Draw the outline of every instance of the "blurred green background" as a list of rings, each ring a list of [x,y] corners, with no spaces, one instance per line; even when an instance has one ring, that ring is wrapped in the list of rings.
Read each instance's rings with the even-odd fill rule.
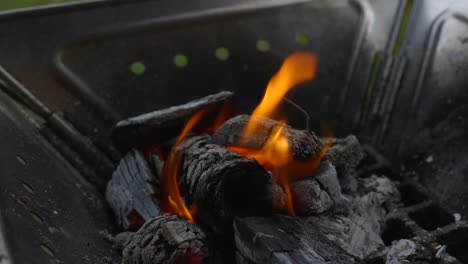
[[[23,8],[42,5],[59,3],[66,2],[77,1],[75,0],[0,0],[0,11],[5,10]]]

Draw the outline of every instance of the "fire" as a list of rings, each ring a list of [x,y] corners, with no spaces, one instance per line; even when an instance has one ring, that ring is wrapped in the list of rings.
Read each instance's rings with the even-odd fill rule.
[[[289,140],[284,131],[286,127],[286,122],[282,121],[274,130],[265,144],[260,150],[255,150],[231,146],[229,148],[249,158],[254,158],[266,169],[271,171],[275,180],[282,186],[286,196],[286,208],[290,215],[295,215],[290,187],[290,182],[309,175],[316,170],[319,165],[321,160],[332,143],[331,138],[320,152],[312,159],[308,161],[297,161],[293,159],[289,144]],[[283,99],[290,90],[301,83],[312,80],[315,76],[318,63],[318,59],[316,55],[305,52],[297,52],[288,56],[277,73],[273,76],[268,85],[264,96],[261,102],[253,112],[251,116],[262,116],[272,118],[278,117],[278,110]],[[255,133],[260,119],[251,118],[244,129],[242,138],[246,139]],[[332,136],[331,131],[327,131],[327,136]]]
[[[178,184],[178,179],[179,171],[182,161],[183,153],[178,150],[179,143],[182,143],[189,133],[196,129],[196,127],[200,122],[206,113],[213,110],[211,107],[206,107],[193,115],[186,124],[182,131],[179,135],[166,160],[162,169],[162,175],[161,179],[162,187],[162,204],[166,212],[178,215],[179,217],[183,218],[192,223],[194,222],[193,216],[197,206],[192,206],[192,208],[188,209],[182,198]],[[206,132],[212,133],[228,119],[232,116],[232,107],[230,104],[226,104],[221,107],[221,111],[216,117],[211,127],[206,128]]]
[[[316,155],[313,159],[306,161],[302,161],[292,160],[289,165],[287,169],[287,174],[290,181],[294,181],[302,178],[308,176],[318,168],[322,159],[332,145],[334,136],[333,131],[327,127],[323,126],[322,125],[322,129],[325,134],[327,138],[327,141],[322,149]]]
[[[241,154],[248,158],[256,159],[264,168],[272,172],[275,181],[281,185],[286,195],[286,208],[291,215],[295,215],[290,187],[290,182],[309,175],[316,170],[332,143],[332,136],[331,130],[326,131],[329,140],[320,152],[312,159],[308,161],[300,161],[294,160],[290,148],[289,140],[285,132],[287,125],[284,118],[274,129],[261,150],[250,149],[234,146],[228,146],[228,148]],[[262,116],[275,119],[279,116],[278,111],[285,96],[291,89],[300,84],[311,80],[315,77],[318,63],[317,55],[305,52],[297,52],[288,56],[277,73],[273,77],[268,84],[264,97],[251,116]],[[202,119],[208,109],[205,108],[192,116],[178,137],[174,146],[168,156],[163,167],[161,183],[163,194],[162,204],[167,212],[175,214],[193,223],[194,222],[193,213],[184,203],[178,185],[178,177],[183,155],[178,146]],[[260,119],[251,118],[244,129],[242,138],[248,138],[255,133]],[[214,131],[230,116],[227,112],[228,107],[223,109],[213,125],[208,131]]]
[[[251,149],[233,146],[228,146],[228,148],[250,158],[256,159],[262,166],[268,169],[273,169],[273,167],[281,167],[286,166],[289,162],[289,140],[283,133],[283,132],[286,125],[283,121],[272,133],[267,141],[264,146],[262,150]]]
[[[318,57],[314,54],[306,52],[297,52],[288,56],[282,65],[280,69],[272,78],[268,84],[263,98],[260,104],[256,108],[252,114],[254,116],[262,116],[271,118],[275,118],[279,107],[283,99],[291,89],[300,84],[311,80],[315,77],[318,64]],[[257,124],[252,120],[247,125],[244,131],[245,135],[253,134]]]
[[[289,213],[294,216],[295,215],[290,188],[288,176],[288,171],[292,161],[290,150],[289,141],[287,137],[284,133],[286,126],[286,122],[280,122],[280,125],[275,128],[267,141],[261,150],[248,149],[246,148],[230,146],[228,148],[250,158],[256,159],[264,168],[272,172],[275,181],[282,185],[284,191],[286,196],[286,208]]]
[[[193,115],[187,123],[179,135],[166,160],[163,167],[161,180],[162,188],[163,205],[166,211],[177,215],[182,218],[183,218],[192,223],[195,222],[192,215],[193,213],[188,209],[183,200],[178,185],[178,178],[180,166],[182,162],[183,153],[177,150],[178,146],[195,127],[199,122],[205,113],[207,109],[203,109]]]

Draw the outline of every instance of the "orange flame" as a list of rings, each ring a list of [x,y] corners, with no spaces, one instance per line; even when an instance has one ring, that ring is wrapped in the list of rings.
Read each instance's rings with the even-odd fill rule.
[[[271,171],[276,182],[278,182],[282,187],[285,194],[285,205],[286,209],[291,216],[295,216],[295,214],[292,195],[290,187],[290,182],[309,176],[318,168],[322,159],[333,143],[333,132],[327,128],[324,131],[328,139],[325,145],[313,159],[306,161],[302,161],[294,160],[290,152],[289,141],[283,132],[285,127],[285,123],[281,123],[281,125],[273,131],[263,148],[259,150],[232,146],[227,147],[230,149],[237,152],[246,157],[255,159],[266,169]]]
[[[199,122],[208,109],[205,108],[194,114],[187,123],[178,137],[167,158],[163,166],[161,179],[162,187],[162,200],[164,208],[167,212],[175,214],[182,218],[183,218],[192,223],[194,222],[192,214],[193,214],[186,206],[181,196],[178,184],[178,179],[179,171],[182,159],[183,153],[177,150],[178,146],[184,139],[195,127]]]
[[[286,208],[290,215],[295,216],[289,182],[287,176],[287,171],[291,161],[289,141],[283,132],[286,126],[285,122],[281,122],[279,126],[272,132],[269,138],[261,150],[249,149],[246,148],[229,146],[228,148],[241,154],[246,157],[255,159],[266,169],[271,171],[275,180],[281,184],[285,193],[286,201]]]
[[[272,172],[274,179],[282,186],[286,196],[286,208],[291,215],[295,215],[290,187],[290,181],[299,179],[305,176],[309,176],[319,165],[321,160],[332,144],[331,138],[320,152],[312,159],[308,161],[297,161],[292,158],[288,137],[284,133],[286,122],[282,121],[273,131],[261,150],[256,150],[233,146],[227,147],[249,158],[254,158],[266,169]],[[283,99],[290,90],[300,84],[313,79],[315,76],[318,63],[317,55],[305,52],[297,52],[288,56],[278,72],[273,76],[268,85],[264,97],[251,116],[262,116],[273,118],[278,116],[278,109]],[[167,212],[173,213],[193,223],[193,216],[194,212],[188,209],[183,200],[178,185],[178,176],[183,154],[177,147],[196,126],[208,109],[206,108],[193,115],[184,128],[167,158],[162,170],[162,203]],[[242,139],[254,134],[259,124],[253,117],[245,127]],[[210,129],[214,130],[223,123],[228,116],[224,109],[220,114]],[[326,134],[331,137],[333,136],[329,129]]]
[[[240,147],[230,146],[229,148],[249,158],[254,158],[266,169],[271,171],[275,179],[283,188],[286,198],[286,208],[290,215],[295,216],[291,191],[290,188],[290,182],[312,174],[318,167],[322,158],[328,150],[332,143],[331,138],[327,143],[315,157],[308,161],[297,161],[292,158],[288,137],[284,133],[287,124],[283,121],[275,128],[262,148],[259,150],[248,149]],[[283,99],[290,90],[296,86],[307,81],[312,80],[315,76],[318,63],[318,59],[316,55],[305,52],[298,52],[292,54],[286,58],[279,71],[273,76],[268,85],[264,96],[261,102],[253,112],[251,116],[262,116],[273,118],[278,116],[278,109]],[[247,139],[254,134],[259,124],[259,119],[251,118],[244,129],[242,138]],[[327,131],[328,136],[332,136],[331,131]]]
[[[272,78],[268,84],[263,98],[260,104],[256,108],[252,114],[254,116],[263,116],[271,118],[275,117],[277,109],[285,96],[291,89],[300,84],[311,80],[315,77],[318,64],[318,57],[314,54],[306,52],[297,52],[288,56],[285,60],[280,69]],[[253,134],[258,124],[252,119],[247,125],[244,131],[244,135],[249,135]]]
[[[287,169],[287,174],[290,181],[298,180],[304,177],[309,176],[318,168],[322,159],[332,145],[334,141],[333,142],[334,135],[332,130],[326,127],[321,128],[327,137],[327,141],[323,147],[316,155],[313,159],[306,161],[300,161],[292,159]]]
[[[268,168],[272,168],[271,166],[281,167],[287,165],[289,158],[289,140],[283,133],[285,126],[286,126],[284,122],[281,122],[280,124],[272,133],[261,150],[232,146],[228,146],[228,148],[250,158],[256,159],[259,163]]]

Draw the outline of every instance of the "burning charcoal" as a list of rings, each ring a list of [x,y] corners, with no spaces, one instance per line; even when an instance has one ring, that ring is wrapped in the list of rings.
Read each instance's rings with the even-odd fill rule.
[[[356,174],[354,171],[350,173],[344,173],[341,169],[341,173],[338,173],[339,177],[339,181],[342,192],[344,194],[352,195],[355,194],[358,188],[358,181],[356,178]]]
[[[400,194],[397,188],[393,182],[388,178],[383,176],[371,175],[372,177],[364,178],[361,185],[364,192],[364,190],[371,193],[373,192],[378,194],[382,196],[380,200],[386,202],[392,201],[396,204],[400,199]]]
[[[159,183],[154,176],[148,166],[148,165],[141,152],[137,150],[131,150],[120,162],[107,186],[106,193],[106,198],[114,212],[116,216],[118,224],[125,229],[133,229],[138,228],[147,220],[160,214],[160,210],[155,201],[159,188]]]
[[[247,216],[271,214],[274,201],[273,182],[269,173],[254,160],[246,158],[222,146],[211,143],[210,136],[198,136],[189,138],[179,145],[178,149],[184,153],[183,167],[179,180],[179,185],[186,201],[189,204],[195,204],[200,222],[213,228],[219,224],[223,228],[232,228],[232,220],[234,216]]]
[[[277,121],[264,117],[244,115],[239,115],[228,120],[217,130],[213,136],[213,141],[218,144],[228,146],[235,146],[253,149],[261,149],[270,136],[271,132],[281,124]],[[299,130],[287,127],[284,131],[289,140],[290,147],[295,160],[309,160],[314,158],[324,146],[321,140],[312,132],[308,132],[303,130]],[[243,136],[243,129],[251,118],[255,119],[259,125],[255,132],[255,134],[245,138]]]
[[[316,172],[314,172],[314,178],[320,183],[323,188],[330,196],[333,201],[338,204],[342,202],[343,196],[342,198],[341,188],[338,180],[336,168],[328,161],[323,161],[320,165]]]
[[[349,194],[354,194],[357,189],[357,181],[355,178],[356,173],[356,169],[360,162],[366,157],[366,153],[356,137],[353,135],[349,135],[345,138],[341,139],[336,139],[334,143],[325,155],[325,159],[330,161],[336,168],[340,181],[341,187],[344,193]]]
[[[432,255],[431,250],[416,243],[410,240],[404,239],[400,239],[402,240],[395,241],[392,245],[388,251],[386,258],[386,264],[412,263],[423,264],[428,264],[433,263],[432,259],[433,259]]]
[[[343,199],[340,186],[335,168],[329,161],[323,161],[318,169],[315,171],[313,176],[308,178],[297,181],[291,183],[291,191],[293,198],[295,209],[298,214],[304,216],[308,216],[314,214],[322,213],[330,209],[334,206],[338,209],[344,209],[341,207],[346,206],[346,200]]]
[[[363,148],[356,137],[357,136],[352,135],[348,135],[346,138],[336,139],[334,143],[327,152],[326,157],[336,168],[354,169],[358,166],[360,162],[364,159],[366,155]]]
[[[209,111],[206,114],[200,127],[208,127],[216,118],[220,110],[225,104],[230,102],[233,96],[232,92],[223,91],[219,93],[204,97],[179,106],[175,106],[160,110],[144,114],[121,121],[116,126],[113,132],[113,140],[117,148],[123,153],[132,148],[145,148],[152,145],[160,143],[177,136],[181,129],[192,115],[205,107],[209,107]]]
[[[268,218],[256,217],[236,218],[234,222],[235,238],[235,243],[237,251],[237,262],[240,263],[345,263],[364,263],[351,255],[329,240],[319,231],[315,225],[303,222],[284,215],[275,215]]]
[[[172,216],[165,214],[147,221],[133,237],[123,251],[122,264],[147,264],[170,263],[200,263],[208,258],[208,249],[206,245],[206,235],[200,228],[176,216]]]
[[[315,179],[308,178],[306,179],[294,182],[291,185],[291,191],[293,198],[294,204],[294,208],[297,214],[303,216],[308,216],[314,214],[322,213],[330,209],[333,205],[333,201],[328,194],[328,193],[323,190]]]
[[[273,185],[274,197],[273,202],[273,206],[277,213],[278,212],[286,212],[286,195],[282,187],[274,183]]]

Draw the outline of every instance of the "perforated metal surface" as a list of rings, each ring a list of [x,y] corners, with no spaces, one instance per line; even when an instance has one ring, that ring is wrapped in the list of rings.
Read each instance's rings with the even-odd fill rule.
[[[288,53],[297,50],[317,52],[321,60],[317,79],[293,93],[290,97],[310,113],[315,129],[324,120],[339,135],[355,132],[363,140],[384,148],[384,152],[398,162],[417,151],[423,159],[432,153],[426,149],[428,136],[419,135],[415,141],[413,136],[422,133],[434,134],[433,127],[466,101],[465,83],[467,68],[466,25],[468,10],[466,1],[410,0],[393,1],[381,0],[327,0],[291,1],[285,0],[171,1],[100,1],[81,5],[16,13],[0,14],[0,63],[57,115],[63,116],[115,162],[118,158],[110,143],[109,130],[118,119],[180,103],[221,90],[234,90],[238,95],[239,112],[249,112],[258,101],[268,80]],[[467,185],[463,173],[467,161],[456,159],[450,164],[444,159],[436,159],[426,170],[420,170],[429,187],[439,186],[440,182],[448,184],[430,190],[436,199],[456,201],[450,197],[464,198]],[[84,208],[83,197],[69,181],[69,174],[77,173],[51,153],[38,156],[54,159],[52,167],[40,166],[24,174],[28,177],[54,172],[47,181],[40,181],[39,190],[60,186],[63,192],[43,194],[46,200],[57,201],[65,208],[65,202]],[[9,147],[1,153],[9,162],[11,153],[17,151],[14,142],[24,147],[22,141],[43,147],[36,138],[38,131],[25,132],[23,140],[13,141],[16,133],[26,128],[10,131],[14,126],[6,125],[1,137]],[[18,187],[15,178],[21,167],[7,165],[8,170],[1,180],[2,193],[15,193]],[[440,148],[450,161],[451,155],[467,156],[467,145],[458,144],[460,137],[452,137],[449,142],[452,148]],[[70,217],[93,223],[88,230],[101,228],[91,212],[79,209],[70,212]],[[15,214],[6,214],[2,212],[4,232],[13,232],[20,225]],[[8,235],[12,256],[21,256],[23,236]],[[106,255],[106,246],[97,240],[94,257]],[[35,229],[27,238],[40,246],[41,233]],[[59,247],[55,258],[67,263],[68,258],[75,260],[75,255],[62,255]],[[442,146],[444,132],[437,137],[428,137],[434,146]],[[9,200],[1,209],[16,210],[23,208]],[[303,128],[303,120],[292,112],[291,123]],[[449,165],[457,168],[451,176],[452,181],[445,181]],[[89,251],[76,243],[76,255]],[[461,202],[451,204],[452,209],[465,210]],[[230,52],[227,60],[225,50],[216,56],[216,50],[222,46]],[[43,152],[28,146],[27,155]],[[97,231],[88,233],[83,239],[94,239]],[[458,124],[454,122],[443,123],[449,130]],[[9,113],[9,107],[3,106],[4,113]],[[460,132],[466,131],[464,127],[458,126]],[[72,200],[63,200],[69,194]]]
[[[4,238],[10,250],[7,254],[1,251],[0,263],[8,263],[9,259],[17,263],[102,263],[105,256],[112,257],[109,244],[99,235],[99,231],[105,229],[113,230],[113,223],[101,196],[96,190],[85,181],[81,177],[52,147],[39,133],[39,129],[27,121],[27,112],[22,112],[15,103],[10,101],[2,91],[0,97],[0,130],[2,134],[0,141],[2,148],[0,155],[1,182],[0,187],[0,203]]]
[[[13,58],[6,54],[1,60],[4,66],[36,95],[54,110],[63,112],[83,133],[92,137],[101,148],[108,149],[109,127],[118,119],[179,103],[220,90],[235,90],[239,96],[239,109],[248,112],[258,101],[269,78],[287,54],[296,50],[308,50],[318,53],[322,59],[317,81],[299,91],[292,97],[313,114],[316,120],[328,113],[332,116],[342,88],[350,81],[368,24],[363,12],[365,7],[358,2],[336,1],[312,1],[308,4],[296,4],[292,6],[271,8],[284,5],[292,1],[259,1],[243,4],[238,1],[227,1],[224,6],[212,3],[210,9],[204,4],[187,4],[182,1],[162,2],[156,1],[144,2],[117,5],[103,9],[92,9],[86,12],[71,11],[51,16],[38,15],[0,24],[5,29],[15,27],[15,32],[9,32],[5,42],[0,43],[2,49],[19,55]],[[187,55],[189,62],[186,68],[177,68],[172,60],[179,53]],[[228,61],[219,61],[214,54],[219,46],[229,49],[230,55]],[[128,69],[136,61],[145,63],[146,71],[140,75],[135,75]],[[266,40],[272,47],[267,53],[260,52],[256,46],[259,40]],[[304,34],[310,41],[305,46],[296,42],[296,34]],[[30,32],[29,27],[33,24],[46,29]],[[327,107],[321,107],[325,97]],[[303,123],[296,118],[293,123]],[[175,12],[180,15],[171,16]]]

